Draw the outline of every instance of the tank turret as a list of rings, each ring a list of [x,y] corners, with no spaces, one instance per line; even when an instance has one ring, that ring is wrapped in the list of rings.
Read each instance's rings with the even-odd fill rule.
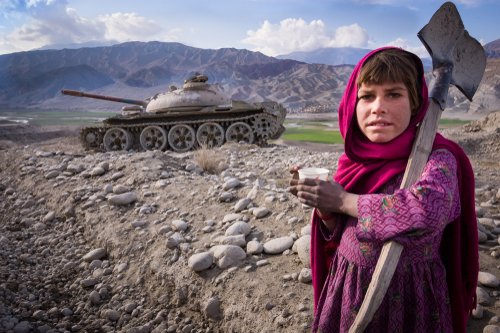
[[[65,89],[60,92],[66,95],[99,99],[132,105],[122,107],[122,114],[104,120],[102,126],[85,127],[81,131],[81,140],[86,148],[107,151],[136,149],[147,150],[157,149],[162,150],[172,149],[181,153],[202,146],[214,147],[230,141],[264,144],[270,139],[277,139],[284,131],[283,123],[286,115],[286,108],[275,102],[250,103],[243,101],[232,100],[226,96],[219,85],[207,84],[208,76],[196,74],[184,81],[182,88],[171,86],[168,91],[157,94],[143,101],[110,96],[100,95]]]

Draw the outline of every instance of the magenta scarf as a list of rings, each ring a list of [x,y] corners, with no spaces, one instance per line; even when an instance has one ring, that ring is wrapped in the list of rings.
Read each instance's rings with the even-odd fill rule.
[[[358,194],[375,193],[392,178],[404,172],[417,130],[418,125],[423,119],[428,108],[428,92],[421,60],[413,54],[421,76],[421,94],[424,102],[416,116],[412,118],[408,127],[401,135],[387,143],[372,143],[360,131],[354,116],[357,100],[357,89],[356,80],[362,66],[369,57],[391,47],[385,47],[370,52],[357,64],[352,73],[339,106],[338,114],[340,131],[345,141],[345,152],[340,158],[334,179],[350,192]],[[461,205],[461,214],[459,218],[448,225],[445,229],[441,246],[441,257],[446,268],[453,320],[454,332],[464,332],[470,311],[475,307],[475,291],[479,269],[477,227],[474,198],[474,175],[469,161],[461,147],[437,133],[432,149],[447,149],[455,156],[458,166],[458,175]],[[319,228],[320,220],[315,210],[312,217],[311,252],[311,263],[315,310],[322,289],[327,277],[330,263],[338,244],[324,241]]]

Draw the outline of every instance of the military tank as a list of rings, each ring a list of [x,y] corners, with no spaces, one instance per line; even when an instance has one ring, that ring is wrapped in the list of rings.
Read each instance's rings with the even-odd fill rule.
[[[134,149],[141,150],[172,150],[178,152],[183,152],[202,147],[217,147],[226,142],[243,142],[265,145],[268,139],[277,139],[284,131],[283,123],[286,115],[286,110],[281,104],[274,102],[249,103],[244,101],[232,100],[225,95],[219,85],[207,83],[208,77],[198,73],[184,81],[182,88],[171,86],[168,91],[157,94],[143,101],[124,98],[92,94],[79,91],[63,89],[62,94],[79,97],[85,97],[123,103],[132,105],[123,107],[121,114],[105,119],[101,125],[82,128],[80,136],[83,145],[89,149],[103,151],[113,151]]]

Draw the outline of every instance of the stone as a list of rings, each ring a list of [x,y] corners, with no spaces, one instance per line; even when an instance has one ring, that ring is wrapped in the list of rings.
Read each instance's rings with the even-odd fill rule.
[[[240,235],[235,235],[225,236],[217,238],[218,243],[223,244],[241,246],[239,247],[244,247],[246,246],[246,242],[245,237],[243,234],[238,234]]]
[[[113,173],[110,178],[113,181],[115,181],[123,177],[124,175],[124,173],[122,172],[115,172],[117,173]]]
[[[302,236],[307,235],[311,235],[311,224],[309,224],[305,226],[301,229],[300,234]]]
[[[310,249],[311,235],[304,235],[295,241],[294,246],[298,255],[299,258],[302,263],[306,268],[310,268]]]
[[[210,252],[201,252],[203,253],[198,253],[191,256],[188,260],[188,267],[190,267],[193,271],[198,272],[205,270],[209,268],[210,268],[214,261],[214,257],[212,253]]]
[[[131,226],[135,228],[143,228],[147,226],[148,225],[148,221],[146,220],[135,220],[131,222]]]
[[[89,252],[82,257],[82,261],[83,260],[90,263],[91,262],[94,260],[96,260],[104,258],[107,256],[107,253],[105,249],[103,248],[98,248]]]
[[[77,174],[82,172],[86,169],[85,168],[82,164],[68,164],[66,171],[67,171],[73,174]]]
[[[251,255],[257,255],[262,253],[263,251],[263,244],[258,241],[252,240],[246,244],[246,252]]]
[[[292,237],[288,236],[284,236],[286,237],[282,237],[270,240],[264,243],[263,247],[264,251],[264,253],[271,254],[279,254],[292,247],[294,242]]]
[[[90,171],[90,175],[95,177],[96,176],[100,176],[104,174],[105,174],[106,170],[99,166],[98,166],[94,168]]]
[[[247,194],[246,198],[247,198],[251,200],[255,200],[257,197],[259,188],[258,186],[254,186]]]
[[[206,316],[210,319],[217,321],[221,320],[223,317],[223,313],[221,309],[221,303],[217,296],[208,299],[204,306],[204,312]]]
[[[14,329],[13,327],[13,332],[16,333],[31,333],[33,328],[30,323],[26,321],[22,321],[15,325]]]
[[[261,259],[263,260],[259,260],[256,262],[256,266],[259,267],[265,266],[269,264],[269,260],[265,259]]]
[[[242,235],[246,236],[251,233],[251,228],[249,224],[245,222],[241,221],[236,221],[238,222],[235,222],[230,226],[226,229],[225,234],[227,236],[238,235]]]
[[[246,258],[246,253],[241,247],[233,245],[217,245],[209,249],[214,256],[217,260],[217,266],[222,269],[239,264],[242,260]]]
[[[128,205],[136,201],[137,201],[137,195],[133,192],[127,192],[119,194],[116,195],[112,195],[108,197],[108,202],[112,204],[112,205],[123,206]]]
[[[219,201],[222,202],[229,202],[233,200],[234,200],[235,197],[233,193],[229,192],[222,192],[219,196]]]
[[[500,284],[500,280],[494,275],[490,273],[486,272],[482,272],[480,271],[478,275],[478,282],[482,285],[487,287],[494,288],[498,287]]]
[[[312,281],[312,274],[311,269],[307,268],[303,268],[300,272],[298,277],[298,281],[302,283],[311,283]]]
[[[491,304],[492,302],[491,298],[487,291],[480,287],[477,287],[476,289],[477,303],[483,305],[487,306]]]
[[[116,194],[122,194],[128,192],[129,192],[129,188],[124,185],[118,184],[113,187],[113,193]]]
[[[241,220],[243,217],[243,215],[238,213],[231,213],[233,214],[228,214],[224,216],[223,221],[223,223],[232,222],[237,220]]]
[[[166,243],[167,248],[172,249],[174,249],[178,247],[180,243],[185,242],[185,240],[183,236],[179,233],[177,232],[168,237]]]
[[[222,187],[225,191],[236,188],[240,186],[241,186],[241,181],[236,178],[230,178],[224,183]]]
[[[271,212],[268,208],[264,207],[258,207],[253,210],[253,215],[257,218],[263,218],[270,214]]]
[[[171,223],[173,230],[182,231],[186,231],[189,226],[187,222],[183,220],[173,220]]]
[[[500,327],[496,325],[488,325],[484,327],[483,332],[484,333],[500,333]]]
[[[59,177],[60,172],[56,170],[51,170],[53,171],[50,171],[45,174],[45,178],[48,179],[52,179],[57,177],[58,175]]]
[[[118,321],[120,317],[120,313],[117,311],[112,309],[108,309],[104,311],[104,317],[110,321],[114,321],[112,322]]]
[[[53,211],[51,211],[47,213],[44,217],[42,221],[45,222],[51,222],[53,221],[55,217],[55,212]]]
[[[478,231],[478,241],[479,243],[483,243],[487,241],[488,238],[486,233],[482,232],[483,231]]]
[[[484,309],[481,305],[477,304],[475,309],[472,310],[472,314],[473,318],[478,319],[482,319],[484,314]]]
[[[246,209],[248,206],[252,201],[252,200],[248,198],[245,198],[241,199],[236,203],[234,207],[234,211],[238,213],[239,212]]]

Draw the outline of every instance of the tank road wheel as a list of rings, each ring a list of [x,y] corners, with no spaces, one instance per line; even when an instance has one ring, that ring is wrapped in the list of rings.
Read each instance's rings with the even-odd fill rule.
[[[222,126],[216,123],[210,122],[201,125],[198,129],[196,134],[196,138],[199,145],[203,147],[205,146],[210,147],[218,147],[222,145],[224,141],[224,130]]]
[[[117,128],[111,128],[107,130],[104,136],[103,141],[104,147],[106,151],[110,151],[127,150],[131,148],[132,144],[132,134],[125,129],[116,127]]]
[[[167,143],[167,134],[166,130],[158,126],[148,126],[143,129],[140,135],[140,143],[142,148],[146,150],[162,150],[166,147]]]
[[[190,126],[182,124],[172,126],[168,134],[168,141],[173,150],[177,152],[183,152],[188,151],[194,146],[196,138],[194,129]]]
[[[275,140],[276,140],[285,132],[286,128],[282,125],[280,125],[278,131],[271,136],[270,139]]]
[[[99,148],[102,143],[103,137],[103,129],[101,128],[85,128],[81,130],[81,135],[80,137],[82,142],[86,149],[88,149]]]
[[[272,117],[267,115],[262,114],[260,115],[256,115],[253,120],[253,124],[252,128],[255,134],[260,138],[266,140],[276,132],[278,131],[278,128],[276,128],[274,120]]]
[[[97,136],[92,132],[87,132],[85,136],[85,142],[90,146],[96,146],[97,144]]]
[[[238,122],[231,125],[230,125],[226,131],[226,141],[230,141],[237,142],[243,141],[249,144],[253,143],[254,139],[254,135],[251,128],[248,124],[242,122]]]

